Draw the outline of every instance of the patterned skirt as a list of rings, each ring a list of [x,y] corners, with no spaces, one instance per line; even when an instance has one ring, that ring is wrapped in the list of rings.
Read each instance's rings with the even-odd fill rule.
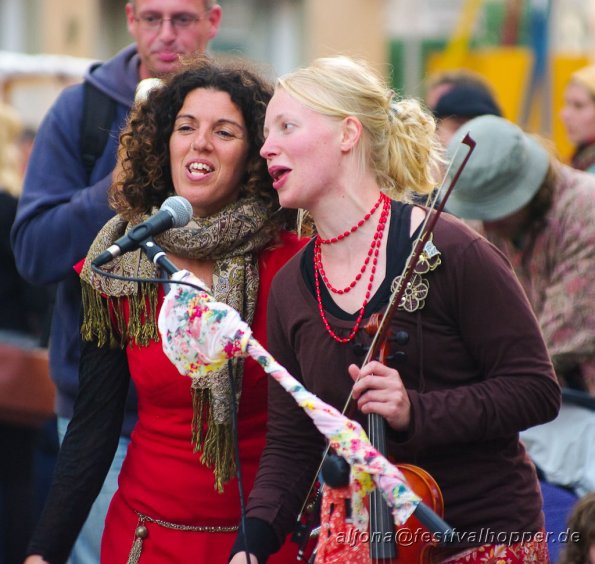
[[[530,539],[515,543],[511,542],[503,544],[488,544],[460,550],[435,546],[427,546],[409,551],[412,547],[401,547],[400,553],[407,548],[406,554],[401,554],[397,561],[406,564],[417,562],[437,564],[550,564],[549,555],[545,531],[540,531]],[[348,562],[352,564],[372,564],[367,537],[356,531],[346,514],[345,503],[351,491],[347,488],[325,488],[321,510],[321,528],[316,553],[315,564],[336,564]]]

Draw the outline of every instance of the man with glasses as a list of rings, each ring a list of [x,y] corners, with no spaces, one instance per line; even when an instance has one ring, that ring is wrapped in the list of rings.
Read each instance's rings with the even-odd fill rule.
[[[214,0],[132,0],[126,4],[127,27],[135,42],[111,59],[90,69],[84,83],[65,89],[49,111],[39,129],[27,170],[23,193],[12,232],[12,243],[19,271],[23,277],[36,284],[56,284],[56,295],[50,340],[50,369],[57,393],[56,408],[59,438],[63,438],[70,419],[78,387],[79,329],[81,305],[80,283],[72,267],[83,258],[99,230],[113,215],[106,197],[116,162],[119,132],[133,103],[138,82],[143,79],[165,75],[179,68],[181,57],[205,51],[210,40],[217,35],[223,10]],[[119,445],[109,474],[71,554],[70,564],[98,564],[104,519],[111,498],[117,487],[117,478],[136,418],[136,402],[131,389]],[[98,155],[89,155],[85,122],[93,118],[95,129],[109,130]],[[90,89],[95,92],[94,99],[85,94]]]
[[[168,73],[177,68],[180,56],[195,52],[204,52],[210,40],[214,38],[218,30],[221,18],[221,7],[212,0],[133,0],[126,5],[126,13],[129,32],[135,39],[140,60],[139,78],[144,79]]]

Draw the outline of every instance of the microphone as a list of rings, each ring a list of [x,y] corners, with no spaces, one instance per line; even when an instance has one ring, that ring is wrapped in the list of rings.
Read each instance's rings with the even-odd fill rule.
[[[186,199],[180,196],[174,196],[166,199],[161,206],[159,211],[154,215],[145,221],[137,225],[120,238],[105,251],[95,258],[92,262],[92,266],[99,267],[124,253],[137,249],[140,245],[150,237],[163,232],[173,227],[182,227],[188,224],[192,218],[192,206]]]

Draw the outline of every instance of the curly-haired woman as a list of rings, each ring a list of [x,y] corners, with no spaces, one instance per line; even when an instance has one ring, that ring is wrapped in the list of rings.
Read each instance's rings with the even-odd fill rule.
[[[51,492],[43,516],[29,548],[29,562],[64,562],[101,484],[116,447],[130,378],[138,394],[139,416],[106,521],[102,547],[101,562],[224,562],[237,532],[241,507],[233,453],[232,416],[237,412],[240,465],[245,492],[250,492],[264,442],[266,419],[266,374],[248,361],[230,368],[238,394],[231,400],[228,368],[212,375],[206,388],[192,388],[163,354],[156,323],[164,291],[162,285],[115,281],[92,272],[91,261],[133,226],[155,213],[166,198],[174,194],[186,197],[193,209],[193,220],[185,227],[172,229],[154,238],[175,265],[193,272],[211,288],[215,298],[234,306],[251,325],[258,339],[265,340],[266,298],[273,275],[302,245],[298,238],[283,230],[285,219],[260,152],[265,109],[273,90],[260,76],[236,63],[218,64],[205,59],[194,63],[149,92],[147,99],[136,107],[121,138],[120,171],[110,197],[118,215],[106,224],[92,245],[81,272],[85,308],[79,394],[72,421],[62,447]],[[156,278],[162,274],[139,250],[119,256],[104,267],[111,272],[126,277]]]

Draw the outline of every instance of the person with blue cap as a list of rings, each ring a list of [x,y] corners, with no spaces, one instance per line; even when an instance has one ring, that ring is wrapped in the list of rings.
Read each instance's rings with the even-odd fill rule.
[[[433,114],[437,122],[436,134],[442,145],[446,146],[457,129],[469,120],[482,115],[491,115],[502,116],[503,112],[492,88],[484,77],[465,68],[453,71],[447,71],[431,76],[428,80],[425,95],[426,104]]]
[[[467,220],[479,220],[478,229],[509,258],[539,321],[558,378],[563,388],[579,390],[589,400],[595,395],[595,237],[595,177],[561,163],[544,143],[504,118],[487,114],[468,121],[455,134],[448,145],[447,154],[456,161],[463,156],[455,153],[460,142],[468,133],[476,142],[476,147],[446,204],[447,211]],[[580,495],[595,489],[595,446],[592,439],[595,428],[595,413],[589,409],[563,403],[560,415],[551,423],[525,431],[523,437],[530,454],[549,481],[571,488]]]
[[[453,86],[437,100],[433,113],[437,121],[437,135],[442,144],[446,146],[457,129],[473,118],[484,115],[503,116],[502,111],[495,97],[487,87],[481,87],[475,84],[459,84]]]

